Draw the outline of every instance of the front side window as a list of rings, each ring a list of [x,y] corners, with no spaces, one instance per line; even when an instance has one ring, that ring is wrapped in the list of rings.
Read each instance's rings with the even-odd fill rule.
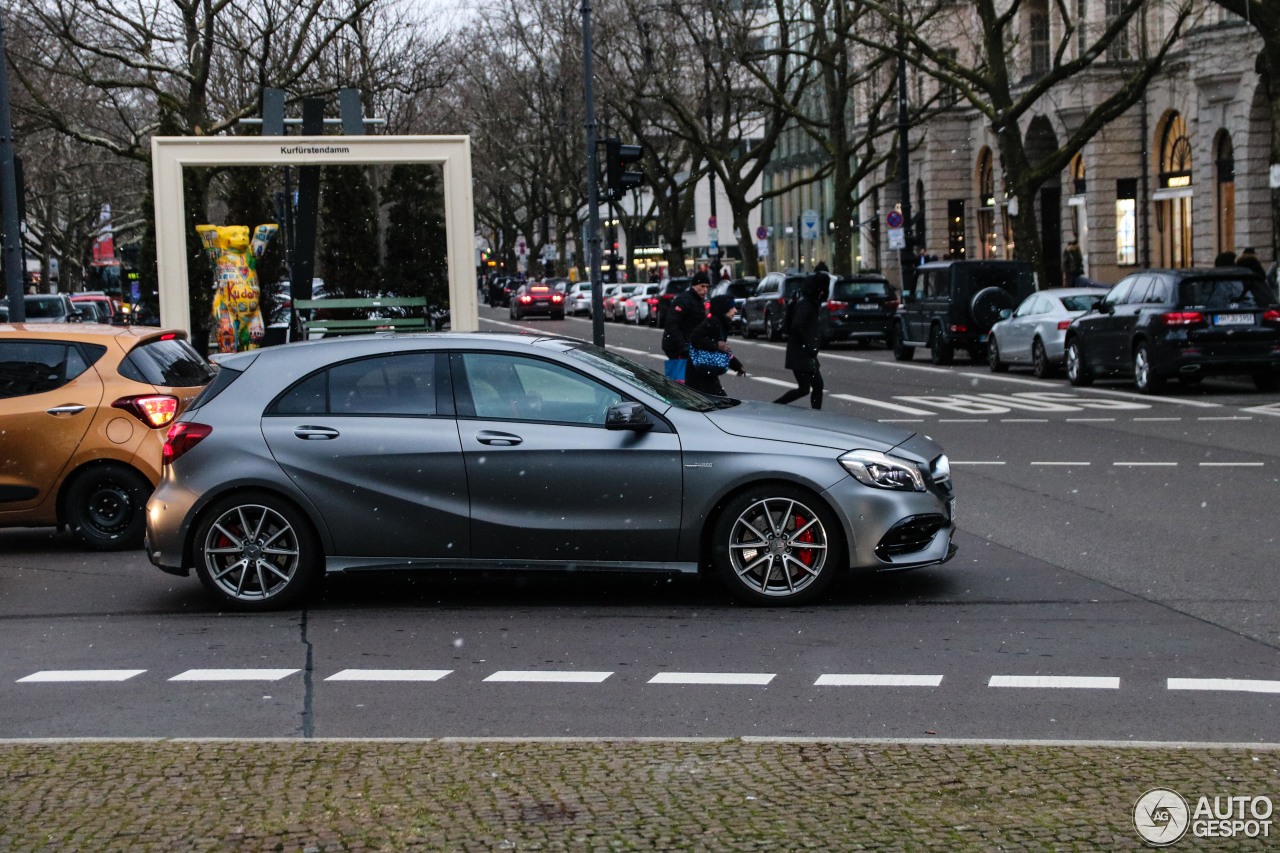
[[[499,353],[463,353],[462,358],[471,408],[476,418],[568,423],[583,425],[603,425],[607,408],[625,400],[620,393],[564,366],[536,359]],[[465,415],[468,407],[463,399],[459,410]]]
[[[1103,304],[1113,307],[1124,302],[1127,298],[1129,293],[1134,287],[1136,279],[1132,278],[1128,278],[1121,281],[1107,293],[1103,300]]]

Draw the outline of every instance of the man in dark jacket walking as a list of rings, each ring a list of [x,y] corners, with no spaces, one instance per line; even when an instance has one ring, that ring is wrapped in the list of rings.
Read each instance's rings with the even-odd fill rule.
[[[826,274],[816,273],[807,279],[796,300],[788,331],[785,367],[793,371],[798,387],[785,393],[773,402],[787,404],[809,394],[812,409],[821,409],[824,385],[818,360],[818,353],[821,343],[821,334],[819,322],[819,301]]]
[[[694,275],[690,288],[676,296],[668,312],[661,345],[668,359],[676,359],[687,358],[689,346],[688,335],[707,318],[705,298],[710,284],[708,275],[700,270]]]
[[[740,376],[746,375],[745,368],[733,353],[727,342],[736,307],[734,297],[728,293],[711,298],[709,317],[690,332],[689,341],[692,347],[702,350],[728,353],[730,358],[728,368]],[[719,378],[723,371],[700,367],[691,362],[687,367],[686,386],[708,394],[722,397],[727,396]]]

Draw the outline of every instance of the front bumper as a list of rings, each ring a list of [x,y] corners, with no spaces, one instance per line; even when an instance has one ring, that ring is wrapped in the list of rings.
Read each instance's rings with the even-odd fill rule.
[[[955,531],[954,498],[949,487],[931,484],[928,492],[899,492],[863,486],[850,476],[828,489],[825,496],[840,516],[848,543],[851,571],[895,571],[943,563],[955,555],[952,539]]]

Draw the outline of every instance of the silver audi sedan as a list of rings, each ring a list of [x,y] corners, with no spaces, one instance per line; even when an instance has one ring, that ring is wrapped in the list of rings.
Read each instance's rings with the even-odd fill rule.
[[[1002,319],[991,327],[987,352],[989,367],[994,372],[1006,372],[1011,365],[1031,365],[1035,377],[1046,378],[1053,376],[1063,364],[1065,333],[1072,320],[1087,313],[1107,294],[1108,287],[1061,288],[1031,293],[1013,312],[1006,309],[1000,312]]]
[[[795,604],[813,600],[844,573],[905,569],[941,563],[953,557],[954,497],[947,457],[933,440],[898,427],[830,413],[702,395],[609,351],[569,337],[476,333],[359,336],[304,342],[225,356],[215,379],[174,424],[167,437],[162,480],[147,505],[147,551],[152,564],[177,575],[195,571],[208,591],[224,606],[253,610],[294,604],[328,572],[394,569],[713,571],[741,598],[756,605]]]

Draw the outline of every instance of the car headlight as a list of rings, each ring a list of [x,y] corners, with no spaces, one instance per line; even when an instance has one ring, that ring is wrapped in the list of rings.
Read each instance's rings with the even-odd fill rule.
[[[926,490],[924,478],[918,466],[910,461],[892,457],[880,452],[867,450],[853,450],[839,457],[839,462],[857,480],[867,486],[893,490],[922,492]]]

